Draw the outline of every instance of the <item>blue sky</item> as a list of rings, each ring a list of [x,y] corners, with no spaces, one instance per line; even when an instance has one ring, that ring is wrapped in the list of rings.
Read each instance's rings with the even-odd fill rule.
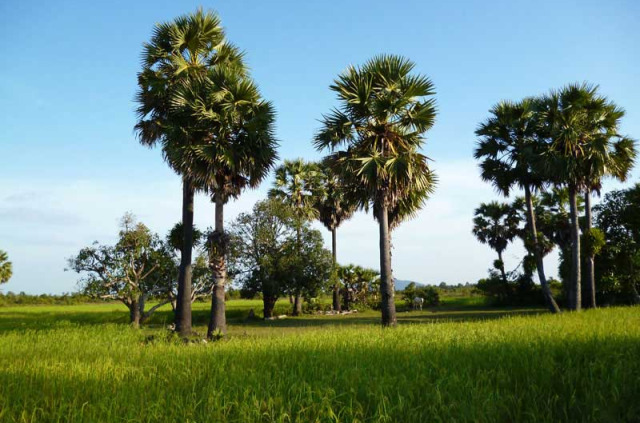
[[[201,7],[218,10],[230,40],[246,51],[248,64],[265,97],[273,102],[278,112],[277,127],[281,158],[318,158],[310,143],[320,117],[336,103],[328,87],[334,77],[350,64],[358,64],[381,52],[406,55],[436,84],[439,115],[424,147],[441,179],[439,189],[419,217],[394,232],[393,266],[396,277],[432,283],[474,281],[485,275],[494,254],[470,235],[473,207],[496,197],[491,188],[479,181],[477,167],[471,156],[475,141],[473,131],[495,101],[538,94],[576,80],[600,84],[601,91],[627,110],[622,132],[640,139],[640,3],[633,1],[401,1],[221,1],[214,3],[163,1],[111,1],[107,2],[3,0],[0,7],[0,249],[6,250],[14,263],[15,278],[1,289],[34,293],[72,291],[75,287],[76,275],[64,271],[65,259],[92,240],[113,241],[119,216],[130,210],[154,230],[163,233],[180,218],[180,183],[162,161],[160,153],[138,146],[132,130],[135,120],[133,99],[142,43],[149,38],[154,24]],[[377,267],[377,230],[371,216],[358,215],[339,230],[339,260]],[[260,189],[247,193],[229,208],[230,219],[265,195],[269,180]],[[205,197],[197,201],[196,222],[202,227],[211,225],[213,211]],[[507,266],[517,264],[522,249],[517,243],[507,253]],[[551,256],[547,266],[554,269],[556,257]],[[636,168],[631,181],[638,182],[640,174]],[[610,183],[608,189],[622,185]]]

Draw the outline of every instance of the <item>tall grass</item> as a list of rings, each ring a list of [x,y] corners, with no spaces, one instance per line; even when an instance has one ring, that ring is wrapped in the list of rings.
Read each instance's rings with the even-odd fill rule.
[[[186,345],[166,335],[162,329],[138,331],[120,323],[86,324],[68,319],[47,324],[44,329],[5,327],[0,334],[0,421],[38,422],[47,421],[74,422],[150,422],[161,421],[200,422],[223,421],[251,422],[376,421],[400,422],[459,421],[637,421],[640,413],[640,309],[632,308],[592,310],[579,314],[520,316],[481,321],[408,324],[386,331],[373,324],[328,326],[294,325],[294,319],[270,326],[262,323],[235,327],[227,341]]]

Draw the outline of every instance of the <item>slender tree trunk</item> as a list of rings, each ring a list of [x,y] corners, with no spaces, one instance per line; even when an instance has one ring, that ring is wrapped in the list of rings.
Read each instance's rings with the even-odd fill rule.
[[[337,255],[336,228],[332,228],[331,232],[332,234],[332,254],[333,262],[332,277],[336,279],[334,281],[335,283],[333,289],[333,311],[339,312],[341,311],[340,300],[340,285],[338,281],[337,274]]]
[[[388,218],[388,208],[384,201],[380,208],[379,216],[380,258],[380,282],[382,314],[382,325],[386,327],[392,326],[396,326],[397,322],[394,298],[394,284],[391,267],[391,248]]]
[[[587,269],[586,280],[586,293],[587,297],[586,308],[596,308],[596,298],[595,275],[595,270],[594,255],[592,251],[589,251],[587,258],[586,271]],[[586,233],[590,234],[592,227],[592,222],[591,199],[589,190],[586,190],[584,198],[585,202]]]
[[[302,314],[302,296],[300,292],[296,292],[294,300],[293,315],[294,316],[298,316]]]
[[[572,269],[569,299],[569,303],[570,309],[577,311],[581,311],[581,271],[580,248],[580,231],[578,219],[577,194],[576,188],[569,186],[569,193],[570,210],[571,226],[572,258]]]
[[[129,305],[130,315],[130,321],[131,325],[135,328],[139,328],[140,324],[141,317],[140,306],[139,301],[135,300]]]
[[[295,288],[295,294],[293,306],[293,310],[292,315],[295,316],[299,316],[302,312],[302,299],[300,290],[300,287],[296,285],[300,282],[296,280],[295,283],[296,287]],[[296,234],[297,240],[297,249],[300,256],[301,250],[301,222],[297,222]]]
[[[508,282],[505,270],[504,263],[501,251],[498,251],[499,260],[501,265],[500,264],[500,269],[502,277],[504,283],[507,284]]]
[[[538,240],[538,235],[536,225],[536,219],[533,204],[532,194],[529,186],[525,186],[525,198],[527,210],[527,222],[529,227],[534,257],[535,257],[538,276],[541,285],[542,291],[549,309],[553,313],[559,313],[560,309],[554,299],[549,285],[546,278],[544,270],[544,265],[542,253]]]
[[[212,272],[212,277],[213,289],[211,310],[207,336],[211,340],[217,333],[225,335],[227,330],[225,310],[225,293],[226,271],[225,252],[226,254],[226,243],[224,229],[224,201],[220,195],[215,195],[215,226],[212,243],[212,257],[210,257],[210,264]]]
[[[263,314],[265,319],[273,317],[273,311],[277,300],[277,296],[273,296],[269,295],[263,293]]]
[[[176,318],[175,322],[176,330],[182,337],[190,336],[192,329],[191,298],[192,266],[193,226],[194,196],[194,190],[192,185],[187,179],[183,179],[183,196],[182,213],[183,235],[183,242],[181,252],[181,259],[178,283],[178,288]]]

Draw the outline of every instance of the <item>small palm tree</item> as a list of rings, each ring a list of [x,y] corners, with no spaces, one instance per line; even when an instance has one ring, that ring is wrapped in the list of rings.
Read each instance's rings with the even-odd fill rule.
[[[490,111],[491,117],[481,124],[475,132],[479,139],[474,155],[476,159],[482,160],[480,166],[482,179],[491,182],[500,193],[507,197],[515,185],[524,190],[527,222],[531,234],[526,241],[529,252],[533,250],[539,280],[549,309],[554,313],[561,312],[553,297],[544,272],[543,253],[537,229],[533,201],[533,192],[542,188],[545,182],[538,168],[539,158],[546,145],[537,136],[539,124],[538,117],[538,102],[532,99],[526,99],[518,103],[505,101],[497,104]]]
[[[413,74],[415,64],[403,57],[392,55],[382,55],[374,58],[361,67],[351,67],[337,78],[331,88],[338,96],[340,107],[324,117],[322,127],[315,137],[315,144],[319,150],[328,148],[332,151],[329,160],[354,197],[359,207],[366,208],[373,206],[375,217],[379,223],[380,241],[380,260],[382,311],[382,325],[387,326],[396,326],[393,279],[391,265],[390,215],[393,210],[403,211],[398,216],[408,216],[416,212],[432,192],[435,185],[435,177],[428,165],[426,156],[420,153],[424,140],[424,133],[433,126],[436,113],[433,83],[425,76]]]
[[[178,300],[176,314],[176,329],[183,337],[191,333],[191,268],[193,240],[193,210],[194,187],[191,177],[191,165],[177,157],[183,147],[199,143],[206,134],[198,131],[197,118],[188,113],[181,113],[172,106],[176,92],[185,81],[202,79],[210,67],[231,60],[235,60],[227,43],[218,17],[215,13],[199,10],[194,13],[178,17],[173,21],[157,25],[150,41],[144,45],[143,56],[143,68],[138,77],[139,90],[136,96],[138,119],[135,129],[142,144],[150,147],[160,144],[166,161],[183,178],[183,192],[182,221],[184,230],[178,288]]]
[[[332,250],[333,264],[334,268],[332,274],[334,280],[333,293],[333,311],[341,311],[340,300],[340,288],[339,279],[336,274],[337,268],[337,229],[343,222],[351,217],[355,211],[355,205],[349,201],[349,197],[339,177],[332,171],[331,167],[325,163],[320,166],[323,172],[324,191],[324,195],[319,198],[315,206],[318,212],[318,220],[332,233]]]
[[[12,276],[12,263],[8,260],[8,256],[6,252],[0,250],[0,284],[8,282]]]
[[[619,122],[625,112],[599,93],[596,85],[584,83],[568,85],[545,96],[542,103],[544,120],[543,134],[549,139],[549,152],[545,158],[547,178],[554,183],[568,187],[571,223],[572,269],[569,296],[569,307],[574,310],[580,310],[582,306],[581,285],[580,229],[578,219],[578,196],[580,192],[587,193],[585,200],[587,208],[587,229],[591,230],[591,210],[589,193],[600,189],[601,181],[604,176],[611,176],[624,180],[632,166],[636,154],[633,141],[620,136],[618,132]],[[593,276],[593,258],[590,253],[589,262],[589,304],[595,307],[595,284]]]
[[[510,204],[493,201],[489,203],[483,203],[475,210],[473,222],[474,222],[473,233],[481,243],[487,244],[498,253],[498,259],[494,266],[500,270],[504,282],[508,283],[502,254],[510,242],[517,237],[519,230],[519,225],[520,221],[517,211]]]
[[[184,84],[173,104],[196,116],[202,132],[208,133],[202,142],[180,150],[181,160],[191,165],[191,175],[196,186],[210,194],[215,206],[215,227],[209,238],[208,247],[213,288],[212,305],[208,333],[209,338],[226,333],[225,297],[227,240],[224,230],[224,205],[232,198],[237,198],[244,189],[257,187],[273,166],[277,156],[277,144],[274,134],[275,113],[271,104],[263,100],[257,86],[248,76],[241,63],[237,59],[230,64],[212,67],[203,79]],[[240,57],[240,53],[234,53],[235,57]]]
[[[305,222],[318,218],[319,213],[316,207],[318,200],[324,196],[323,175],[322,171],[316,163],[308,162],[301,159],[287,160],[275,170],[275,179],[273,188],[269,192],[269,197],[278,199],[292,208],[295,217],[298,251],[301,247],[301,230]],[[294,316],[301,314],[302,308],[302,293],[299,287],[295,287],[293,294],[295,298],[293,312]]]

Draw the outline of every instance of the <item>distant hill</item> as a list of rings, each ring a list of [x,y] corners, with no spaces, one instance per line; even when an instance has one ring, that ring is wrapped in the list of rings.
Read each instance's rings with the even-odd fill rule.
[[[418,286],[425,286],[427,285],[419,282],[418,282],[407,280],[403,280],[395,279],[395,290],[404,290],[409,283],[413,282]]]

